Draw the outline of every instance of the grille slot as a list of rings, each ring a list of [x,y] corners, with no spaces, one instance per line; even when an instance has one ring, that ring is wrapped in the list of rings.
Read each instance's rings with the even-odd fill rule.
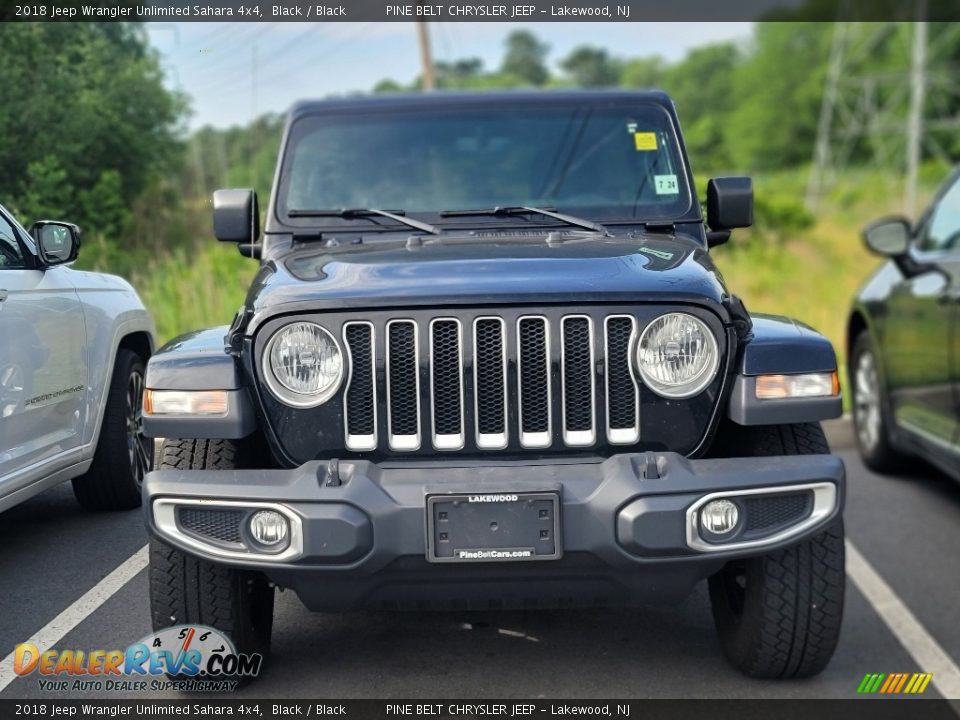
[[[372,450],[377,447],[377,413],[375,359],[375,336],[372,324],[365,322],[349,322],[344,325],[344,341],[348,352],[350,378],[345,397],[345,409],[346,445],[348,449],[357,451]]]
[[[808,491],[771,496],[744,497],[743,500],[746,517],[746,525],[744,529],[744,538],[756,535],[767,535],[794,524],[806,518],[812,510],[813,493]]]
[[[419,345],[417,324],[409,320],[394,320],[387,323],[387,381],[389,440],[390,448],[394,450],[417,450],[420,446],[420,410]]]
[[[605,367],[607,420],[606,424],[607,438],[611,444],[633,444],[639,440],[639,389],[633,373],[631,350],[636,332],[636,319],[631,315],[608,316],[605,320]]]
[[[474,391],[477,447],[485,449],[501,449],[507,447],[507,403],[506,399],[507,377],[505,323],[501,317],[481,317],[474,321]]]
[[[523,315],[521,311],[504,311],[502,316],[483,315],[483,311],[467,310],[455,317],[419,311],[381,323],[358,319],[345,320],[341,333],[350,368],[342,400],[346,449],[357,452],[384,450],[403,452],[476,450],[589,448],[601,443],[620,446],[634,445],[641,440],[640,419],[642,384],[636,373],[633,354],[643,319],[625,308],[610,312]]]
[[[518,409],[521,445],[526,448],[548,448],[552,442],[551,406],[552,402],[550,367],[549,325],[546,317],[521,317],[517,323],[518,369]]]
[[[182,530],[203,540],[231,546],[242,546],[241,524],[246,512],[242,510],[178,507],[177,512],[177,520]]]
[[[593,336],[591,318],[587,316],[567,316],[562,319],[562,344],[561,369],[563,396],[563,434],[565,444],[572,447],[592,446],[596,441],[595,424],[595,388]]]
[[[430,324],[430,373],[433,431],[433,446],[440,450],[456,450],[464,448],[463,407],[463,366],[462,327],[459,319],[433,319]]]

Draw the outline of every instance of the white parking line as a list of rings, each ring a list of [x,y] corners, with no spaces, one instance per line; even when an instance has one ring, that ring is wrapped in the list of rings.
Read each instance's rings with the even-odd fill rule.
[[[846,540],[846,573],[901,644],[918,664],[917,671],[933,673],[932,683],[943,697],[950,699],[960,699],[960,669],[936,640],[923,626],[909,609],[852,543]]]
[[[125,585],[130,580],[148,565],[148,546],[145,545],[111,572],[98,583],[35,634],[24,642],[33,644],[42,652],[51,648]],[[12,652],[0,662],[0,692],[17,678],[13,668],[15,652]]]

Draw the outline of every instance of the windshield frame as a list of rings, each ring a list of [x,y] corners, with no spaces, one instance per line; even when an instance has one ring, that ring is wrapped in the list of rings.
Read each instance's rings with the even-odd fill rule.
[[[289,191],[295,144],[303,123],[326,117],[340,119],[352,116],[389,113],[441,113],[448,110],[489,108],[491,104],[505,108],[580,107],[591,105],[605,108],[635,108],[639,105],[648,106],[664,115],[664,130],[672,134],[675,144],[677,174],[686,180],[686,208],[668,216],[638,216],[590,213],[580,213],[581,217],[610,226],[640,227],[649,223],[658,225],[703,222],[700,205],[687,157],[684,141],[672,102],[660,93],[621,92],[613,93],[584,91],[572,93],[541,92],[511,95],[502,93],[419,96],[394,96],[314,103],[292,110],[285,129],[267,219],[266,233],[307,232],[411,232],[409,228],[382,218],[349,219],[332,217],[297,217],[281,212],[281,200]],[[556,228],[564,224],[549,218],[524,215],[502,217],[488,216],[444,217],[440,210],[423,212],[410,210],[406,216],[452,231],[471,229]],[[578,214],[572,208],[562,208],[563,212]]]

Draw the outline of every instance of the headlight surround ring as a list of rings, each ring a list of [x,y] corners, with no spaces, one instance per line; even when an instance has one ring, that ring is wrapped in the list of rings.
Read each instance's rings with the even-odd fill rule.
[[[716,338],[707,323],[692,314],[679,312],[673,312],[661,315],[654,319],[644,328],[637,342],[635,357],[637,369],[646,387],[658,395],[668,399],[681,399],[693,397],[701,392],[715,379],[720,363],[719,348]],[[698,346],[693,353],[703,358],[698,363],[699,367],[681,382],[670,382],[661,377],[655,375],[651,354],[657,351],[657,347],[651,347],[651,334],[668,332],[670,323],[687,323],[687,338],[675,341],[679,348],[674,356],[689,355],[691,342],[698,342]],[[662,340],[657,346],[662,349],[664,345]],[[698,336],[691,339],[690,335]]]
[[[345,357],[339,343],[333,333],[317,323],[308,321],[296,321],[285,325],[274,332],[269,339],[262,355],[261,364],[263,376],[268,387],[274,397],[286,405],[298,408],[310,408],[318,406],[330,400],[340,388],[346,374]],[[315,390],[303,391],[296,389],[282,379],[275,368],[275,352],[278,348],[278,344],[290,335],[297,333],[313,333],[318,342],[313,351],[319,353],[320,357],[317,363],[326,363],[321,342],[329,343],[330,358],[336,358],[336,368],[333,374],[333,379]],[[311,348],[302,348],[299,352],[309,351]]]

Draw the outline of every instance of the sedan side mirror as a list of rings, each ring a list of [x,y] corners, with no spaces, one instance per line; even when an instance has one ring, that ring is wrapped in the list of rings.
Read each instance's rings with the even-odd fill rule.
[[[862,235],[866,247],[871,251],[879,255],[887,257],[898,257],[906,254],[911,240],[911,227],[909,221],[902,217],[891,217],[878,220],[864,228]]]
[[[213,193],[213,228],[216,238],[222,242],[232,242],[249,246],[256,242],[260,236],[258,202],[256,192],[250,189],[221,189]]]
[[[710,179],[707,186],[707,205],[708,225],[712,231],[728,231],[733,229],[750,227],[753,223],[754,198],[752,180],[748,177],[725,177]]]
[[[36,242],[44,265],[51,266],[72,262],[78,257],[80,243],[80,231],[79,226],[65,222],[44,220],[35,222],[30,229],[30,233]]]

